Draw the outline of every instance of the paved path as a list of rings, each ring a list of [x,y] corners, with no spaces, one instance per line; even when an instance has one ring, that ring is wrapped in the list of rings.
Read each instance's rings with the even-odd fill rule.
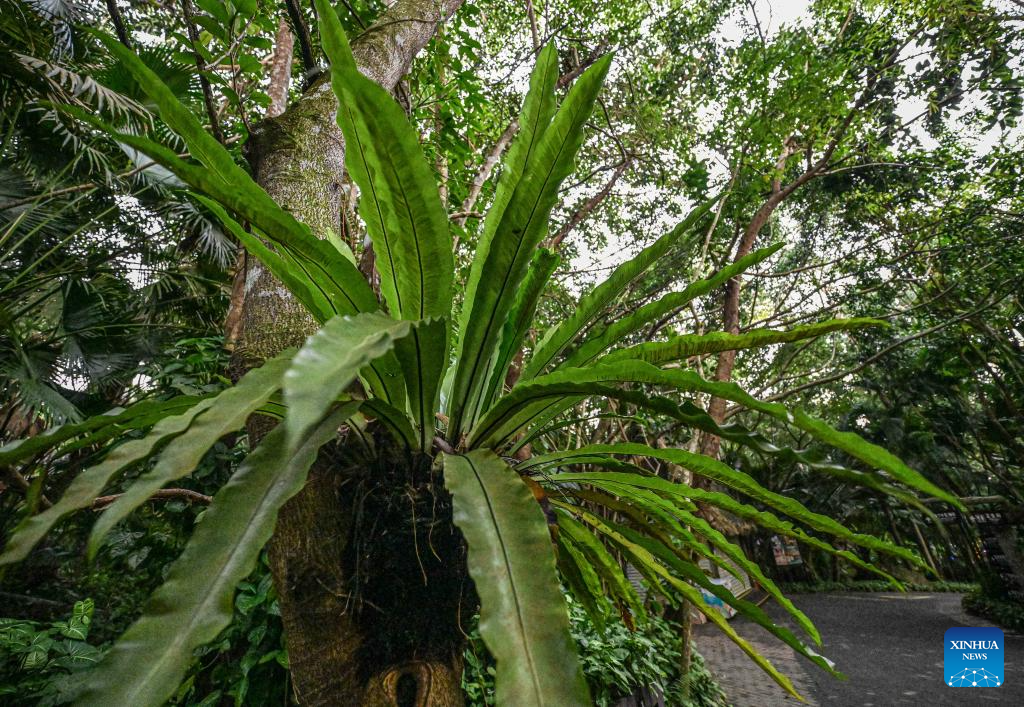
[[[849,676],[847,681],[835,680],[759,627],[739,617],[732,621],[738,632],[749,640],[791,679],[810,704],[825,707],[955,706],[1024,705],[1024,635],[1006,632],[1005,661],[1005,685],[1000,688],[948,688],[942,681],[943,633],[953,626],[989,626],[993,624],[962,613],[959,593],[834,593],[791,596],[794,601],[815,623],[824,639],[820,652],[836,663],[837,669]],[[696,649],[704,655],[734,707],[772,707],[798,705],[711,625],[706,624],[694,627]],[[778,623],[790,623],[771,601],[763,607]]]

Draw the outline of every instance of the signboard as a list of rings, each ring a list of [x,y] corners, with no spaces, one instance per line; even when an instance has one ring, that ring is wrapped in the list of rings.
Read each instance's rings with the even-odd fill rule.
[[[802,558],[797,543],[793,538],[774,535],[771,539],[771,543],[776,566],[790,566],[802,564]]]
[[[939,519],[946,524],[956,523],[962,517],[976,528],[981,542],[982,558],[989,568],[1001,577],[1006,586],[1009,597],[1016,600],[1024,600],[1024,560],[1017,548],[1017,529],[1021,524],[1019,511],[994,510],[996,511],[977,511],[961,516],[955,512],[945,512],[937,514]]]

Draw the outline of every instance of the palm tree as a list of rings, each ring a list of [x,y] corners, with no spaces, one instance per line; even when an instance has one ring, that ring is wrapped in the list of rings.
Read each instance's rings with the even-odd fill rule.
[[[123,401],[135,391],[131,383],[141,364],[177,337],[208,334],[219,330],[227,258],[235,245],[181,193],[183,184],[143,156],[94,133],[52,107],[67,104],[101,114],[130,133],[154,130],[173,145],[175,139],[142,104],[142,94],[88,35],[85,41],[64,22],[59,33],[45,20],[75,15],[63,2],[30,5],[12,0],[0,0],[0,123],[4,137],[0,145],[0,322],[0,440],[9,440],[39,426],[79,420]],[[159,70],[162,79],[177,86],[180,100],[190,100],[188,76],[166,48],[140,49],[141,59]]]
[[[703,602],[698,588],[714,593],[830,673],[834,668],[798,637],[705,576],[697,560],[726,563],[710,546],[757,579],[815,643],[821,639],[811,623],[745,555],[702,517],[697,504],[708,504],[889,577],[854,554],[831,545],[826,535],[921,566],[915,554],[871,536],[857,534],[710,457],[636,443],[541,448],[542,434],[581,401],[610,399],[791,461],[829,468],[827,463],[772,444],[743,426],[720,426],[687,397],[707,393],[797,428],[886,474],[863,473],[864,483],[902,494],[895,482],[954,504],[958,502],[882,449],[797,411],[755,399],[735,384],[708,381],[677,364],[692,355],[792,341],[875,323],[869,320],[835,320],[786,331],[690,335],[632,346],[621,343],[651,321],[718,287],[778,249],[769,247],[613,322],[602,319],[620,295],[706,217],[713,198],[579,299],[574,315],[546,330],[509,388],[506,375],[520,351],[558,256],[539,247],[612,58],[595,61],[556,106],[557,55],[552,46],[541,51],[466,283],[456,285],[449,223],[415,131],[387,92],[359,72],[331,5],[316,0],[350,175],[361,191],[360,212],[375,250],[380,300],[339,239],[321,240],[264,192],[136,55],[109,37],[103,41],[158,107],[162,120],[187,143],[191,161],[149,138],[121,132],[73,105],[61,110],[155,160],[194,190],[200,200],[321,326],[300,348],[275,355],[218,396],[148,403],[46,432],[0,451],[0,464],[36,463],[86,435],[94,439],[152,426],[146,435],[116,447],[102,462],[79,475],[54,507],[27,519],[13,536],[0,562],[18,562],[65,513],[88,506],[119,471],[154,456],[157,461],[98,518],[88,546],[91,554],[112,527],[164,485],[188,474],[217,439],[246,425],[254,448],[212,504],[145,612],[78,687],[80,704],[161,704],[173,694],[200,644],[212,640],[229,621],[234,587],[250,572],[271,534],[271,562],[282,605],[297,696],[302,704],[460,704],[461,622],[479,605],[481,636],[497,660],[497,701],[509,705],[578,705],[590,701],[571,639],[558,573],[587,608],[609,592],[629,621],[643,621],[647,610],[624,575],[620,557],[643,573],[649,588],[672,603],[689,602],[725,631],[771,677],[795,695],[792,684]],[[652,474],[651,464],[683,468],[732,489],[767,511],[727,494]],[[308,514],[320,514],[314,535]]]

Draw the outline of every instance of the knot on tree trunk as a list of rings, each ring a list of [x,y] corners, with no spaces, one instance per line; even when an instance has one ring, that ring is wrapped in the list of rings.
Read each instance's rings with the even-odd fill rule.
[[[461,689],[461,660],[446,663],[419,661],[413,661],[397,666],[371,679],[367,688],[365,706],[370,707],[457,707],[463,704]]]

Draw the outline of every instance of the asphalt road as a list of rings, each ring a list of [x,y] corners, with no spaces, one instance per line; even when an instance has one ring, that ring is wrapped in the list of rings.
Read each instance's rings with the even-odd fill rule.
[[[850,678],[846,681],[835,680],[779,642],[761,628],[737,617],[732,622],[740,634],[753,642],[788,676],[810,703],[828,707],[951,706],[1024,705],[1024,635],[1005,632],[1005,683],[999,688],[949,688],[943,681],[943,636],[946,629],[956,626],[991,626],[988,622],[964,614],[960,608],[961,595],[948,593],[834,593],[791,596],[794,601],[815,623],[823,637],[823,647],[817,651],[834,661],[838,669]],[[712,626],[695,626],[695,644],[719,679],[734,707],[768,707],[798,704],[773,683]],[[771,601],[763,607],[777,622],[791,624]]]

